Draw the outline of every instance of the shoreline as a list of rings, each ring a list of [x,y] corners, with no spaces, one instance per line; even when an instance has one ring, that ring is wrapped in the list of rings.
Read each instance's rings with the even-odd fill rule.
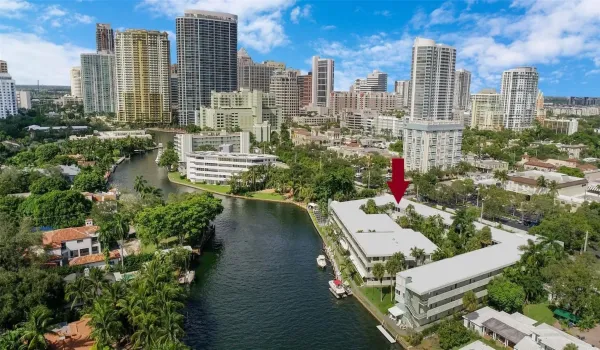
[[[316,221],[316,219],[306,205],[294,201],[273,199],[257,198],[222,193],[214,190],[206,189],[200,187],[193,184],[184,183],[176,181],[168,177],[169,181],[174,184],[184,186],[211,193],[228,197],[244,199],[279,203],[292,204],[305,210],[309,216],[314,227],[322,241],[325,245],[329,246],[325,238],[320,229],[319,225]],[[366,309],[377,322],[381,322],[378,317],[377,311],[373,310],[371,306],[364,302],[361,297],[356,296],[357,293],[363,293],[357,288],[352,288],[356,298],[362,307]],[[408,349],[409,345],[405,341],[401,334],[394,334],[397,342],[403,349]]]

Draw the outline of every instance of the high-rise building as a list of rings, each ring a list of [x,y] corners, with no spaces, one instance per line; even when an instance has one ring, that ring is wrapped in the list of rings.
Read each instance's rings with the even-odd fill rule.
[[[538,89],[538,93],[536,101],[536,119],[541,122],[545,119],[546,115],[546,111],[544,107],[544,95],[542,91]]]
[[[114,32],[110,24],[96,23],[96,42],[97,52],[103,52],[114,53],[115,48],[114,37]]]
[[[8,72],[7,64],[3,61],[0,61],[0,70],[4,71],[0,73],[0,119],[3,119],[7,117],[12,115],[16,115],[18,111],[17,106],[16,84]]]
[[[375,70],[373,72],[368,74],[366,79],[357,79],[350,89],[351,92],[387,92],[387,84],[388,74]]]
[[[271,76],[270,91],[275,97],[276,106],[281,107],[282,117],[290,119],[299,115],[300,101],[299,96],[298,71],[287,69],[289,70],[278,70]]]
[[[178,68],[177,64],[173,64],[172,63],[170,72],[171,96],[171,102],[172,110],[178,110],[178,80],[179,82],[178,75]]]
[[[501,100],[501,95],[494,89],[484,89],[479,92],[471,96],[471,115],[470,128],[477,128],[481,130],[500,130],[503,126],[503,110]]]
[[[115,54],[105,52],[81,54],[81,78],[82,94],[85,113],[116,113],[116,83],[115,60]]]
[[[452,112],[455,71],[456,49],[448,45],[438,44],[429,39],[417,38],[413,46],[411,72],[411,82],[410,111],[403,134],[405,166],[407,170],[426,172],[433,168],[448,169],[457,165],[461,159],[461,149],[463,124],[452,120]]]
[[[269,92],[271,80],[271,77],[276,70],[281,70],[285,69],[285,63],[270,61],[266,61],[262,63],[255,63],[244,48],[241,48],[237,54],[237,85],[238,89],[244,88],[252,90],[259,90],[265,92]]]
[[[16,96],[17,104],[18,108],[27,109],[31,109],[32,107],[32,101],[31,92],[29,91],[24,90],[20,90],[16,92]]]
[[[454,108],[458,110],[467,110],[469,106],[470,94],[471,73],[464,69],[460,69],[455,72],[454,102]]]
[[[395,93],[381,92],[358,92],[357,104],[356,109],[360,110],[363,109],[367,109],[376,110],[380,112],[390,111],[395,110],[400,108],[400,101],[398,97]]]
[[[398,97],[401,102],[401,107],[405,108],[409,107],[410,87],[410,80],[398,80],[400,81],[395,81],[394,86],[394,90],[397,95],[398,93]]]
[[[312,61],[312,82],[311,105],[315,107],[329,107],[329,97],[334,88],[334,59],[322,59],[318,56],[313,56]]]
[[[306,107],[310,105],[312,100],[312,72],[308,72],[308,74],[298,76],[299,94],[299,98],[300,108]]]
[[[283,121],[281,108],[276,105],[276,99],[274,93],[264,93],[258,90],[251,91],[247,89],[242,89],[241,91],[231,92],[212,92],[211,97],[211,103],[210,107],[201,107],[196,113],[195,124],[204,128],[208,127],[215,130],[231,129],[239,127],[243,131],[253,131],[255,125],[262,124],[265,122],[269,123],[273,131],[279,131]]]
[[[184,16],[177,17],[176,22],[178,74],[179,80],[179,125],[193,124],[195,113],[202,106],[209,106],[211,102],[211,92],[229,92],[237,90],[237,38],[238,20],[236,15],[224,13],[194,10],[186,10]]]
[[[82,97],[81,73],[81,67],[73,67],[70,71],[71,96]]]
[[[533,121],[535,116],[536,102],[538,91],[538,82],[539,76],[536,67],[521,67],[502,72],[501,96],[504,112],[504,128],[517,131],[521,131],[532,126]]]
[[[117,121],[124,123],[166,124],[171,122],[171,85],[170,43],[166,32],[143,30],[132,30],[117,31],[115,43],[116,47],[117,105]]]

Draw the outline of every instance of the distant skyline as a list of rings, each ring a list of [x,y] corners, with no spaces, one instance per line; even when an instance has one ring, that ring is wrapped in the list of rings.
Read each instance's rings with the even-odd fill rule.
[[[272,60],[285,62],[288,66],[305,72],[311,69],[311,56],[335,59],[335,90],[347,90],[354,81],[377,69],[388,74],[388,90],[392,91],[395,80],[410,79],[411,48],[416,36],[428,38],[457,47],[457,69],[463,68],[472,72],[471,93],[484,88],[500,89],[501,71],[520,66],[536,66],[540,74],[540,88],[546,96],[600,96],[600,12],[600,0],[573,0],[567,1],[539,0],[375,1],[212,0],[100,0],[54,1],[0,0],[0,59],[8,61],[9,71],[18,85],[36,84],[38,79],[42,85],[69,85],[69,71],[72,66],[79,66],[80,53],[95,52],[95,23],[110,23],[115,30],[133,28],[165,31],[169,34],[173,64],[176,60],[175,16],[183,15],[185,9],[200,9],[233,13],[239,16],[239,48],[245,47],[254,61]]]

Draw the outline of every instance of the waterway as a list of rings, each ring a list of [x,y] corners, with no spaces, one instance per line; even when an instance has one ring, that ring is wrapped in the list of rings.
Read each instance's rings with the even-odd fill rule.
[[[338,301],[329,292],[327,282],[332,278],[331,271],[320,271],[316,264],[316,257],[321,254],[322,242],[307,213],[302,209],[290,204],[264,202],[225,197],[221,197],[225,211],[216,219],[216,236],[204,251],[185,310],[186,344],[195,349],[396,349],[396,345],[390,345],[375,327],[378,323],[353,297]],[[165,194],[195,191],[168,181],[166,171],[155,166],[156,150],[149,153],[135,156],[121,164],[111,178],[111,182],[120,188],[132,191],[135,177],[142,174],[151,185],[161,188]],[[157,133],[155,141],[165,144],[172,139],[172,134]]]

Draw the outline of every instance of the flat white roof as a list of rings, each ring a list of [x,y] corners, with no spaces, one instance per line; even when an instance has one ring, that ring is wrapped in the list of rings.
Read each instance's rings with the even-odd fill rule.
[[[541,343],[545,345],[554,349],[562,349],[568,344],[572,343],[576,345],[580,350],[588,350],[597,349],[596,347],[577,338],[569,334],[547,324],[544,323],[537,326],[534,331],[539,337],[541,341]]]
[[[528,234],[522,230],[510,228],[511,232],[478,222],[474,222],[475,227],[479,230],[486,226],[490,228],[495,245],[400,272],[398,276],[405,278],[410,277],[411,281],[406,284],[406,288],[420,295],[502,268],[510,266],[519,260],[521,253],[519,247],[526,244],[528,239],[536,240],[536,237]],[[360,205],[366,203],[367,199],[347,202],[332,202],[331,207],[346,228],[353,236],[367,256],[384,256],[390,252],[401,251],[409,258],[411,248],[416,246],[425,250],[428,254],[434,251],[438,247],[420,233],[412,230],[399,227],[388,215],[382,214],[367,215],[360,209]],[[404,211],[409,205],[413,205],[417,213],[426,217],[437,215],[441,217],[446,225],[450,225],[453,221],[451,213],[440,210],[404,198],[395,206]],[[378,206],[396,202],[392,195],[388,194],[373,198]]]
[[[367,199],[353,201],[343,202],[339,202],[335,201],[331,203],[331,208],[353,238],[367,257],[381,257],[390,256],[397,252],[401,252],[408,258],[410,258],[410,248],[417,247],[423,249],[426,254],[432,254],[438,247],[422,234],[413,230],[401,228],[395,221],[386,214],[366,214],[359,206],[366,204]],[[374,198],[377,205],[381,206],[395,201],[391,195],[389,196],[383,196]]]
[[[495,349],[491,347],[479,340],[476,341],[471,343],[459,349],[460,350],[493,350]]]
[[[388,309],[388,311],[392,316],[397,317],[402,316],[405,312],[401,310],[398,306],[394,305],[394,306]]]

